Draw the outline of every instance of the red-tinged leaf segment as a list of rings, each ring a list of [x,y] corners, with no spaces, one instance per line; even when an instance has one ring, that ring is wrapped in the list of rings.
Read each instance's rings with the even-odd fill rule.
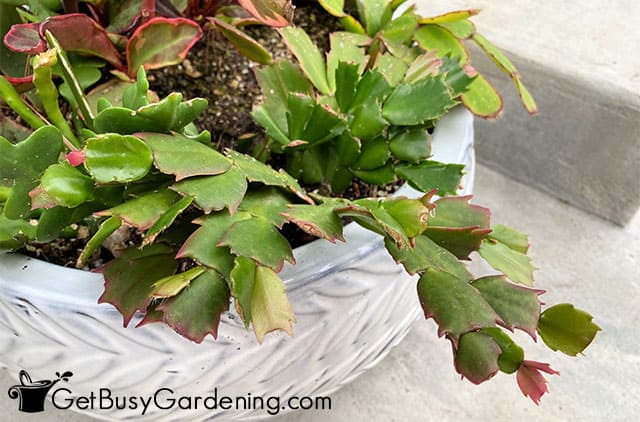
[[[14,25],[5,38],[6,45],[14,51],[24,52],[33,55],[44,51],[47,47],[44,38],[45,31],[50,31],[55,37],[65,51],[74,52],[99,57],[107,61],[117,69],[122,68],[122,63],[119,55],[109,38],[105,30],[91,18],[84,14],[74,13],[51,17],[38,24],[26,24]]]
[[[183,336],[197,343],[202,342],[205,336],[210,333],[216,339],[221,314],[229,309],[229,290],[226,282],[217,272],[210,270],[201,273],[183,290],[177,295],[160,304],[157,309],[163,313],[163,321]]]
[[[425,236],[418,236],[415,240],[415,246],[402,249],[398,248],[395,242],[388,238],[384,240],[387,249],[397,262],[403,265],[409,274],[421,273],[430,268],[439,271],[448,273],[459,279],[467,282],[472,280],[472,276],[461,262],[452,254],[445,249],[440,247],[434,242]]]
[[[433,318],[439,326],[438,332],[441,336],[446,334],[455,345],[461,335],[481,328],[492,327],[497,323],[502,322],[499,316],[482,297],[478,290],[468,283],[450,274],[432,269],[428,269],[422,276],[418,283],[418,293],[426,318]]]
[[[470,196],[464,197],[448,197],[437,200],[434,215],[430,219],[425,235],[442,247],[448,250],[461,259],[468,259],[470,253],[479,249],[482,240],[490,233],[489,222],[490,211],[482,207],[469,204]]]
[[[278,231],[271,222],[262,217],[255,217],[250,219],[240,221],[233,224],[224,234],[218,244],[218,246],[229,246],[233,254],[251,258],[262,265],[269,267],[277,271],[281,271],[285,260],[295,265],[295,262],[291,248],[287,240]],[[270,245],[266,249],[264,245]]]
[[[511,330],[518,328],[524,331],[528,334],[535,340],[535,333],[540,315],[540,302],[538,297],[543,291],[530,289],[507,282],[504,276],[489,276],[475,280],[472,284],[480,293],[502,319],[505,327]]]
[[[345,241],[342,233],[343,227],[342,222],[338,215],[334,212],[334,207],[330,205],[289,205],[286,211],[282,213],[291,223],[295,224],[305,232],[317,237],[326,239],[333,244],[337,240]]]
[[[513,281],[528,286],[534,286],[534,280],[533,273],[535,268],[531,263],[531,259],[526,255],[510,248],[506,245],[502,243],[490,240],[483,240],[478,250],[479,254],[495,269],[502,272]]]
[[[201,225],[184,243],[182,247],[177,254],[177,258],[189,257],[195,260],[199,263],[215,270],[227,277],[233,267],[234,257],[228,247],[218,245],[223,234],[237,221],[244,219],[251,218],[249,214],[237,212],[233,217],[225,212],[220,212],[196,220],[195,222]]]
[[[558,350],[570,356],[575,356],[583,351],[594,340],[596,333],[602,329],[592,321],[592,316],[586,312],[576,309],[572,304],[559,304],[545,310],[540,317],[538,330],[545,344],[553,350]]]
[[[116,307],[123,316],[125,326],[127,326],[136,311],[145,311],[151,300],[155,281],[173,274],[177,271],[178,264],[174,257],[175,251],[170,247],[160,244],[154,244],[141,250],[136,248],[127,249],[117,258],[109,262],[99,270],[105,278],[105,290],[97,302],[102,303],[110,303]]]
[[[175,175],[177,181],[193,176],[204,175],[214,175],[226,172],[231,169],[231,161],[215,150],[199,142],[177,134],[172,135],[146,132],[135,134],[140,138],[151,148],[155,166],[164,173]]]
[[[247,327],[252,323],[258,341],[262,342],[265,334],[275,330],[281,329],[292,335],[291,324],[295,319],[287,298],[285,285],[275,272],[268,268],[258,265],[251,259],[238,257],[231,275],[232,294],[235,299],[236,307]]]
[[[147,230],[178,201],[180,200],[180,195],[174,192],[167,190],[162,190],[157,192],[151,192],[141,195],[115,207],[95,213],[98,216],[118,216],[126,223],[141,230]]]
[[[481,332],[471,332],[461,336],[459,342],[457,350],[455,352],[455,366],[457,371],[466,378],[475,384],[479,384],[493,377],[499,371],[498,360],[501,350],[492,337]]]
[[[283,27],[289,25],[293,17],[293,8],[290,2],[286,0],[238,0],[239,4],[258,20],[262,23],[274,27]]]
[[[188,19],[180,18],[169,18],[155,17],[137,28],[127,43],[126,52],[129,76],[134,76],[141,65],[145,69],[155,69],[179,63],[185,58],[189,50],[202,37],[202,30],[198,24]]]

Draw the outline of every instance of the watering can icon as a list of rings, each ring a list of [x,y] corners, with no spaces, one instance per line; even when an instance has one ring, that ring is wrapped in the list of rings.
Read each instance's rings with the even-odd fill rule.
[[[53,380],[43,380],[33,381],[29,375],[24,369],[19,372],[19,378],[20,384],[12,385],[7,392],[10,398],[15,399],[19,398],[19,410],[23,412],[32,413],[40,412],[44,411],[44,402],[47,394],[52,387],[61,380],[67,381],[73,374],[68,371],[61,374],[56,372],[57,379]]]

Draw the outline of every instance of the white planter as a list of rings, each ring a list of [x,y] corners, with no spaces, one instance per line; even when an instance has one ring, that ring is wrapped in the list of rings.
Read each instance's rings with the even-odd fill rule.
[[[404,337],[413,321],[421,314],[414,279],[389,257],[379,237],[351,223],[345,229],[346,244],[332,245],[322,239],[295,249],[296,267],[286,267],[282,274],[298,321],[294,328],[295,336],[270,334],[260,346],[232,311],[223,315],[217,342],[209,337],[201,344],[191,343],[160,323],[134,328],[139,316],[135,317],[129,328],[122,328],[122,316],[111,305],[95,303],[103,290],[102,275],[57,266],[15,254],[1,254],[0,296],[0,362],[16,380],[21,369],[28,371],[33,379],[53,379],[56,372],[70,371],[74,374],[68,383],[58,383],[77,396],[97,395],[101,388],[108,388],[114,397],[152,395],[160,388],[171,388],[174,396],[209,396],[217,388],[218,396],[279,396],[282,402],[292,396],[326,396],[377,363]],[[441,119],[435,132],[433,146],[434,160],[467,164],[463,194],[471,194],[474,170],[472,114],[460,107]],[[269,414],[264,410],[211,410],[201,406],[197,409],[159,409],[152,404],[143,417],[140,409],[95,409],[82,412],[101,419],[188,420],[265,417]],[[411,195],[417,193],[406,186],[398,194]]]

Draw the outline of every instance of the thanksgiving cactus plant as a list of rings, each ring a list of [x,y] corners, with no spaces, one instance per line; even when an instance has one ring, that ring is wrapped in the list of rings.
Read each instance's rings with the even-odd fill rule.
[[[417,274],[417,293],[426,317],[437,322],[439,334],[451,341],[456,371],[474,383],[484,382],[500,371],[515,375],[522,392],[537,403],[547,388],[541,373],[557,374],[548,364],[525,359],[524,349],[513,341],[509,332],[519,328],[535,340],[538,334],[549,348],[574,356],[586,349],[599,329],[589,314],[566,303],[541,309],[540,290],[535,289],[527,236],[503,225],[491,225],[489,210],[469,202],[470,198],[454,196],[463,174],[460,166],[430,161],[429,131],[444,113],[472,92],[479,76],[467,69],[465,59],[449,51],[444,55],[400,43],[375,48],[377,34],[393,22],[367,11],[375,2],[363,1],[366,34],[334,33],[326,61],[301,29],[290,27],[279,30],[300,64],[282,61],[256,71],[265,96],[252,115],[265,130],[265,139],[252,150],[255,157],[231,150],[216,151],[207,130],[199,131],[193,122],[209,103],[203,98],[186,100],[176,92],[156,101],[151,98],[143,64],[117,105],[103,98],[92,108],[64,50],[53,32],[44,27],[45,50],[37,54],[32,62],[36,104],[26,102],[7,79],[0,76],[0,96],[33,131],[12,142],[0,136],[0,248],[17,249],[30,242],[45,243],[61,237],[80,237],[79,228],[84,228],[85,246],[76,264],[81,269],[101,245],[118,233],[130,236],[115,258],[98,269],[104,275],[105,289],[99,300],[116,306],[127,326],[136,312],[145,314],[140,324],[163,322],[191,341],[200,342],[209,334],[216,338],[221,315],[233,305],[247,327],[251,327],[260,343],[271,330],[291,331],[295,321],[280,274],[285,264],[296,264],[289,239],[282,234],[286,225],[331,242],[343,241],[343,223],[348,219],[381,236],[390,255],[411,274]],[[349,199],[337,197],[355,178],[377,186],[404,180],[422,192],[418,198],[394,197]],[[59,90],[52,76],[58,68],[79,115],[72,126],[59,108]],[[500,274],[476,277],[463,265],[476,252]],[[287,171],[265,164],[270,155],[285,154]],[[356,29],[358,21],[345,15],[340,18]],[[303,187],[310,184],[324,187],[313,193]],[[416,26],[429,25],[417,19]]]

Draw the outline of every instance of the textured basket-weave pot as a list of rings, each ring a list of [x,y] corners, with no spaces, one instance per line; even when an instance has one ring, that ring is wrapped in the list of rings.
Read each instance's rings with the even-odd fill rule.
[[[421,314],[413,278],[408,276],[387,254],[378,236],[350,223],[345,229],[346,244],[332,245],[321,239],[294,250],[297,266],[285,268],[282,274],[298,322],[294,327],[295,336],[270,334],[261,346],[231,311],[223,316],[217,342],[210,338],[198,345],[185,340],[164,325],[156,324],[135,328],[136,320],[127,328],[123,328],[121,315],[111,305],[95,303],[103,288],[102,275],[56,266],[15,254],[0,254],[0,363],[8,368],[10,375],[17,378],[20,370],[26,370],[36,379],[52,378],[57,371],[73,371],[73,377],[63,385],[75,395],[98,394],[100,388],[108,388],[114,396],[150,395],[161,388],[170,388],[178,396],[208,395],[215,390],[226,396],[279,396],[283,401],[292,396],[316,396],[329,394],[377,363],[404,337],[413,321]],[[471,193],[474,169],[472,115],[459,107],[440,120],[434,136],[433,150],[435,160],[467,164],[463,193]],[[140,409],[90,409],[84,412],[101,419],[190,420],[266,417],[265,410],[212,410],[201,407],[197,409],[158,409],[152,405],[142,417]],[[405,186],[399,194],[412,195],[417,193]]]

